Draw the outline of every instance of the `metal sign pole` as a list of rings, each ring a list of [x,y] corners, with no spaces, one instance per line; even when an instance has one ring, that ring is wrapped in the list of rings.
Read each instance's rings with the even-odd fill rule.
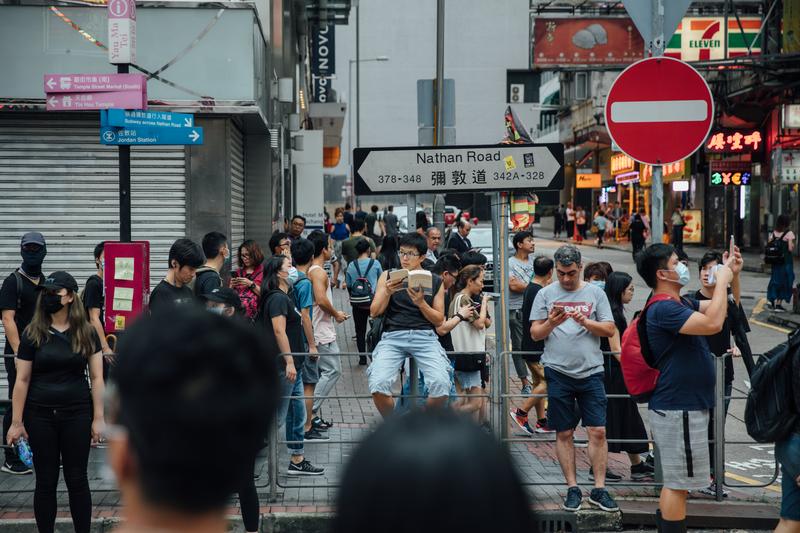
[[[509,312],[507,303],[509,298],[508,275],[508,263],[507,250],[505,244],[507,240],[507,207],[508,195],[503,193],[492,193],[491,198],[492,226],[494,254],[493,277],[495,285],[495,291],[500,293],[499,303],[495,307],[496,318],[495,329],[495,366],[494,371],[499,373],[500,394],[499,395],[501,408],[500,413],[506,413],[508,401],[503,395],[507,387],[508,373],[508,360],[502,353],[509,350]],[[500,432],[501,438],[508,438],[508,426],[500,421],[496,422],[500,424]]]
[[[416,358],[412,357],[409,360],[409,373],[410,385],[409,390],[412,397],[409,405],[411,410],[418,406],[422,393],[419,389],[419,372]],[[416,231],[416,194],[410,194],[407,196],[408,204],[408,232],[412,233]]]
[[[659,165],[654,165],[652,175],[652,195],[651,204],[652,208],[651,223],[651,243],[657,243],[662,242],[663,226],[664,221],[663,204],[663,190],[662,167]],[[664,11],[663,0],[651,0],[651,21],[652,33],[651,50],[654,57],[663,55],[665,46],[664,37]]]

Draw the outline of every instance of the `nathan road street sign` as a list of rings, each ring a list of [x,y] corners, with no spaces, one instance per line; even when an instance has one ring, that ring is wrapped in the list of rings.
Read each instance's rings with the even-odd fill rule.
[[[44,92],[48,94],[53,93],[68,93],[134,91],[143,92],[146,88],[146,77],[142,74],[45,74],[44,79]]]
[[[135,127],[166,128],[190,128],[194,127],[194,115],[190,114],[156,111],[135,111],[119,109],[110,109],[101,111],[101,126],[111,126],[124,128]]]
[[[562,189],[564,185],[564,146],[558,143],[524,145],[494,145],[384,148],[356,148],[353,152],[356,194],[400,193],[415,193],[426,192],[439,193],[473,191],[505,191],[517,189]]]
[[[142,128],[138,127],[130,128],[100,127],[100,139],[102,144],[109,145],[202,145],[204,141],[203,128],[199,127],[191,128]]]
[[[606,125],[611,139],[623,152],[639,162],[654,165],[662,165],[683,159],[694,153],[708,137],[714,117],[713,97],[705,80],[693,67],[679,60],[666,57],[652,57],[635,62],[624,70],[612,84],[607,97],[605,108]]]

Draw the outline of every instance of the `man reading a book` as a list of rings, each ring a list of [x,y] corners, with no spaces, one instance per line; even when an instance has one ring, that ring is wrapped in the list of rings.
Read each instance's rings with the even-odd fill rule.
[[[402,237],[399,246],[399,253],[402,269],[382,273],[369,311],[372,317],[384,315],[384,331],[380,341],[373,351],[373,360],[367,371],[369,387],[378,411],[386,418],[393,410],[392,387],[405,358],[409,356],[415,357],[429,389],[428,406],[443,406],[448,398],[451,386],[451,366],[435,330],[444,320],[444,300],[445,292],[441,277],[422,269],[421,264],[428,248],[425,237],[412,232]]]

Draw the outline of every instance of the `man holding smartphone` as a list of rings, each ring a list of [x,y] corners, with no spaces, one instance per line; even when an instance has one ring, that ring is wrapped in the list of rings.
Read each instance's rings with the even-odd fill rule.
[[[319,230],[313,230],[307,238],[314,246],[314,257],[306,275],[311,280],[314,302],[311,313],[314,338],[319,356],[316,362],[319,366],[319,379],[314,389],[314,400],[310,417],[311,429],[304,435],[307,440],[315,438],[325,441],[321,432],[330,428],[333,424],[322,419],[319,413],[322,403],[331,393],[341,374],[342,363],[337,342],[334,322],[341,323],[348,319],[349,315],[333,307],[330,279],[323,265],[330,260],[332,253],[330,236]]]
[[[616,329],[609,301],[603,289],[582,280],[581,253],[575,246],[567,245],[559,247],[554,256],[558,283],[551,283],[536,294],[531,311],[531,336],[534,341],[544,340],[544,350],[540,361],[545,366],[548,400],[547,425],[557,432],[556,449],[559,462],[568,485],[568,494],[562,506],[567,511],[577,511],[581,508],[582,493],[577,484],[575,454],[573,435],[579,421],[586,427],[589,440],[588,451],[595,477],[595,487],[590,494],[588,502],[606,511],[618,511],[618,506],[605,488],[605,473],[607,468],[606,415],[607,401],[604,384],[604,363],[600,345],[600,337],[612,337]]]

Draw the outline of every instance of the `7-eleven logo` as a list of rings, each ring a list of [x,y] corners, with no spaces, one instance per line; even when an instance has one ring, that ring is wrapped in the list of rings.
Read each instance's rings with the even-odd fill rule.
[[[675,33],[670,40],[665,51],[664,55],[685,61],[701,61],[719,59],[723,59],[725,54],[724,37],[724,17],[700,17],[698,18],[684,18]],[[728,37],[727,41],[728,57],[734,57],[748,54],[748,43],[753,54],[761,52],[761,40],[758,34],[761,27],[761,17],[741,17],[738,22],[734,17],[728,20]]]

